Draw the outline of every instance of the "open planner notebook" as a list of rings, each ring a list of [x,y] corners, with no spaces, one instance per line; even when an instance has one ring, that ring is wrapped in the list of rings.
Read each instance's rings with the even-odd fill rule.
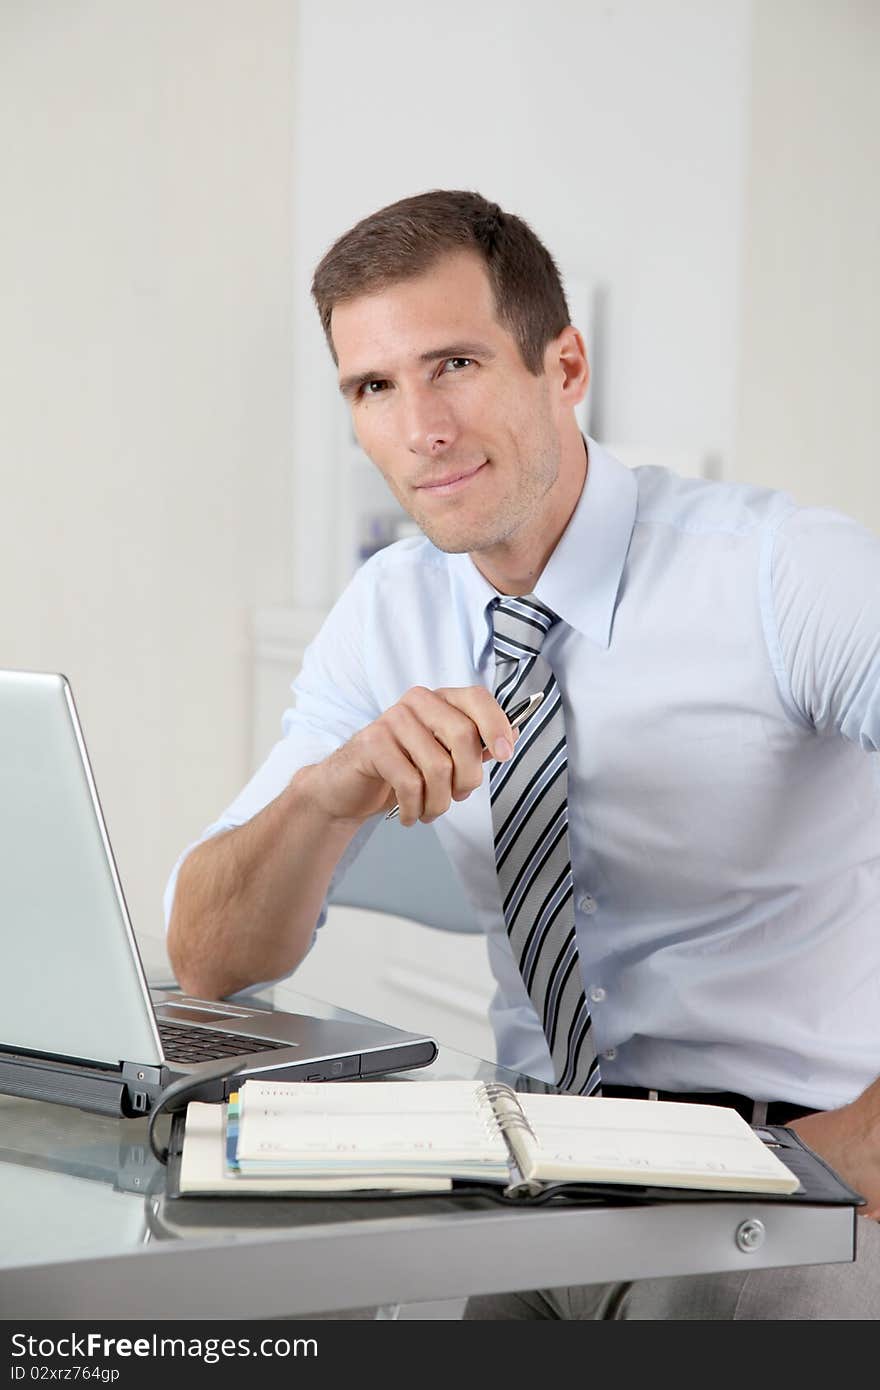
[[[247,1080],[226,1106],[190,1103],[176,1156],[176,1195],[336,1193],[366,1191],[428,1192],[487,1185],[528,1201],[558,1184],[622,1185],[715,1193],[792,1194],[801,1191],[804,1155],[828,1176],[827,1193],[816,1200],[859,1201],[790,1131],[754,1131],[735,1111],[715,1106],[516,1092],[503,1084],[466,1081],[317,1083]]]

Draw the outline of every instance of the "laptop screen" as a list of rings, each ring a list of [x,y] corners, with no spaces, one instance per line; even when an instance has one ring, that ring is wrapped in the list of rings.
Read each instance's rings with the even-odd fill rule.
[[[4,927],[4,1001],[0,1017],[0,1048],[41,1053],[116,1066],[122,1060],[160,1064],[162,1055],[143,973],[69,685],[63,675],[0,671],[0,887]]]

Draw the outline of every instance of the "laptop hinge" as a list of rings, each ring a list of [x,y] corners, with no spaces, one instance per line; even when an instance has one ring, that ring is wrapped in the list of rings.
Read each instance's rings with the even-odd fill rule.
[[[27,1059],[16,1061],[0,1058],[0,1092],[35,1100],[61,1103],[92,1112],[116,1116],[127,1113],[125,1084],[117,1078],[113,1079],[96,1071],[90,1074],[84,1071],[78,1073]]]

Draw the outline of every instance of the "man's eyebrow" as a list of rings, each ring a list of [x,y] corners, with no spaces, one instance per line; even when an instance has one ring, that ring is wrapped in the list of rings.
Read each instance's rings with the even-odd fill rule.
[[[479,357],[485,360],[494,359],[497,354],[487,344],[479,342],[458,342],[428,350],[418,356],[418,363],[425,364],[453,357]],[[342,396],[347,398],[355,394],[360,387],[370,381],[386,379],[387,373],[383,373],[380,368],[350,375],[340,380],[339,389]]]

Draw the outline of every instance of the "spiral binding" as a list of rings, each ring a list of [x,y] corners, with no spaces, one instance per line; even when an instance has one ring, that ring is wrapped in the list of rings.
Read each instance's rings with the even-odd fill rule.
[[[522,1110],[517,1094],[512,1087],[505,1083],[497,1082],[484,1083],[485,1096],[488,1100],[497,1129],[503,1134],[514,1128],[525,1129],[537,1143],[537,1136]],[[511,1101],[515,1109],[515,1114],[499,1113],[495,1106],[495,1101],[501,1098]]]
[[[489,1087],[484,1084],[475,1091],[478,1112],[482,1121],[487,1136],[491,1139],[501,1132],[500,1118],[494,1107],[492,1097],[489,1093]]]

